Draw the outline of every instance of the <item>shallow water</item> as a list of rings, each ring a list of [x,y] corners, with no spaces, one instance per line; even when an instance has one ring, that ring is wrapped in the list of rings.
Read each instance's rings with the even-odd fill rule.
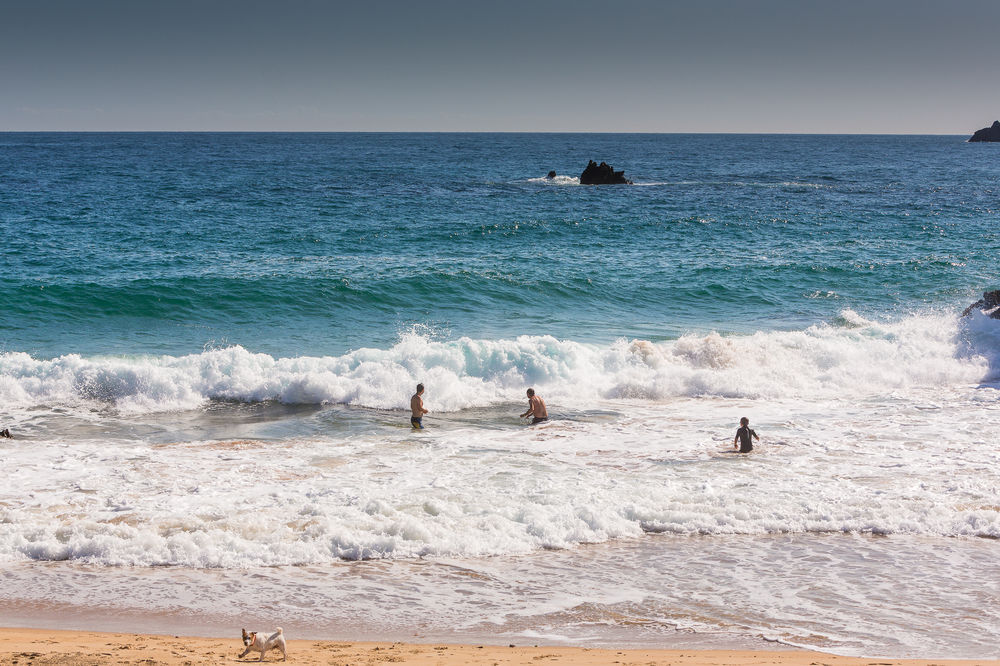
[[[350,637],[354,639],[581,645],[593,647],[641,647],[777,649],[784,645],[871,656],[921,655],[932,658],[994,658],[999,571],[993,542],[973,539],[956,543],[928,537],[835,535],[714,536],[680,537],[649,535],[638,539],[514,557],[371,561],[247,569],[108,568],[66,563],[22,563],[7,568],[8,598],[0,618],[5,625],[52,626],[55,617],[63,627],[120,630],[123,625],[139,630],[225,636],[241,625],[266,626],[278,622],[295,637]]]
[[[200,417],[117,417],[117,438],[4,443],[5,458],[13,471],[0,501],[0,546],[17,556],[4,567],[8,602],[94,606],[113,616],[137,608],[220,628],[240,617],[279,618],[305,635],[445,638],[606,645],[744,646],[761,639],[851,654],[984,657],[992,654],[1000,595],[995,554],[1000,517],[995,473],[998,455],[991,441],[997,389],[968,385],[947,396],[929,390],[845,404],[839,399],[739,401],[766,439],[749,455],[734,454],[717,427],[734,408],[732,401],[685,398],[655,403],[616,401],[581,410],[552,406],[559,416],[545,426],[518,426],[512,412],[521,405],[453,411],[420,433],[405,427],[405,414],[391,411],[220,403]],[[82,435],[95,425],[82,423],[65,429]]]

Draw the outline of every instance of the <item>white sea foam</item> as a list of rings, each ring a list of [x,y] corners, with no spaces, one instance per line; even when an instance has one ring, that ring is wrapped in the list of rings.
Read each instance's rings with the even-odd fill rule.
[[[958,323],[950,316],[916,316],[890,323],[873,322],[846,310],[833,325],[818,325],[799,331],[757,333],[751,336],[687,335],[675,341],[620,340],[605,347],[542,336],[522,336],[515,339],[439,341],[411,332],[389,349],[361,349],[336,357],[276,358],[236,346],[179,357],[83,357],[71,354],[45,361],[22,353],[0,353],[0,401],[11,407],[60,406],[89,408],[96,405],[133,413],[194,409],[213,399],[249,402],[273,400],[291,404],[341,404],[388,409],[405,408],[411,387],[419,381],[430,386],[439,410],[452,411],[519,400],[526,385],[534,385],[564,404],[582,407],[607,399],[657,400],[695,396],[759,398],[863,396],[910,388],[973,383],[993,378],[1000,353],[1000,325],[980,315]]]
[[[410,333],[388,350],[362,349],[340,357],[276,359],[235,347],[183,357],[89,358],[69,355],[46,361],[15,353],[0,357],[0,400],[20,406],[19,439],[0,441],[8,471],[0,497],[0,559],[79,560],[107,565],[178,565],[231,568],[377,558],[466,557],[519,554],[663,532],[681,535],[740,535],[858,533],[1000,538],[995,421],[1000,410],[995,380],[999,323],[978,315],[963,321],[927,315],[881,324],[845,311],[842,324],[738,337],[693,334],[671,342],[621,341],[602,347],[538,336],[496,341],[436,341]],[[274,399],[292,403],[331,403],[400,409],[398,413],[336,407],[310,411],[276,435],[261,431],[262,416],[240,417],[243,402]],[[539,387],[555,419],[544,427],[519,427],[517,417],[527,383]],[[751,457],[725,454],[740,415],[750,415],[764,442]],[[402,409],[416,380],[427,383],[428,430],[411,434]],[[171,431],[173,416],[154,416],[165,409],[192,408],[213,397],[237,403],[187,415]],[[84,436],[61,435],[83,414],[96,419]],[[112,404],[120,411],[102,416],[83,407]]]
[[[632,415],[612,421],[557,420],[542,428],[499,427],[451,426],[439,420],[417,438],[404,429],[384,426],[350,436],[297,438],[276,442],[196,442],[157,446],[99,440],[10,442],[4,446],[9,473],[0,500],[0,559],[78,560],[107,565],[178,565],[225,568],[320,563],[351,559],[510,555],[662,532],[683,535],[750,535],[816,533],[857,533],[1000,537],[995,451],[990,418],[981,423],[984,407],[968,403],[954,415],[887,400],[834,412],[829,403],[739,403],[688,400],[655,409],[632,405]],[[741,413],[750,413],[764,440],[759,452],[747,457],[722,453]]]
[[[560,175],[558,175],[553,178],[541,177],[528,179],[528,182],[558,186],[575,185],[580,185],[580,181],[579,177]]]

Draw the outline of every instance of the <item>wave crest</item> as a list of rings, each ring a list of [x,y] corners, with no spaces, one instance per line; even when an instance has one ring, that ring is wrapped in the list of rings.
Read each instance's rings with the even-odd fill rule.
[[[562,405],[587,405],[597,400],[621,398],[655,400],[681,396],[709,396],[753,398],[861,396],[899,389],[978,382],[990,377],[998,340],[996,321],[972,318],[961,330],[954,317],[919,315],[892,323],[877,323],[846,310],[832,325],[816,325],[800,331],[775,331],[727,337],[715,333],[686,335],[674,341],[622,340],[603,346],[540,336],[520,336],[515,339],[438,341],[417,332],[406,333],[389,349],[362,348],[340,356],[277,358],[236,346],[184,356],[82,357],[73,353],[44,361],[19,352],[0,354],[0,400],[10,406],[103,404],[127,413],[195,409],[210,399],[254,402],[271,400],[295,404],[343,404],[386,409],[404,409],[415,383],[424,382],[439,412],[520,400],[525,386],[534,386]]]

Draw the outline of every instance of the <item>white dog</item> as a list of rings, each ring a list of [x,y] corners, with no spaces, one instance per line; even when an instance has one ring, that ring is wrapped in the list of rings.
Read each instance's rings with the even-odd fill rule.
[[[283,661],[287,659],[286,646],[282,628],[279,627],[275,633],[274,633],[265,640],[263,636],[257,632],[252,632],[248,633],[245,628],[242,631],[242,639],[246,649],[237,657],[242,658],[252,651],[256,651],[260,652],[260,657],[259,661],[263,661],[266,653],[272,649],[280,649],[283,656]]]

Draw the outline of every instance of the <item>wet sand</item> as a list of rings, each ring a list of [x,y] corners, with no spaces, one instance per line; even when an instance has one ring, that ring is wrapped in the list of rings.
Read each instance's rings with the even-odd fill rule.
[[[663,665],[714,666],[752,664],[762,666],[908,666],[1000,664],[1000,660],[939,660],[840,657],[811,651],[667,650],[595,649],[564,647],[388,643],[288,639],[288,663],[312,665],[372,665],[383,664],[508,666],[513,665],[570,664],[583,666],[605,664],[654,666]],[[243,647],[238,635],[224,638],[7,628],[0,630],[0,665],[37,666],[52,664],[79,666],[98,664],[136,665],[193,665],[231,663],[257,663],[258,652],[239,659]],[[280,651],[271,651],[265,662],[281,661]]]

